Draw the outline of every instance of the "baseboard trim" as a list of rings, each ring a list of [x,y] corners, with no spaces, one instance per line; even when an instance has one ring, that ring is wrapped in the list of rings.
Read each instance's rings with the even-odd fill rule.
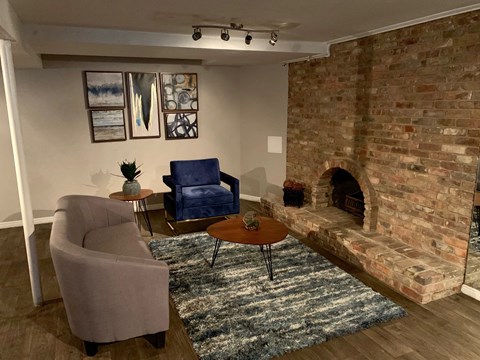
[[[18,227],[22,227],[23,225],[22,220],[17,220],[15,221],[10,221],[0,222],[0,229],[4,229]],[[53,223],[53,216],[48,217],[34,218],[34,225],[42,224]],[[260,202],[261,197],[253,196],[244,194],[240,194],[240,199],[252,201],[256,202]],[[155,204],[147,204],[147,208],[150,212],[150,210],[160,210],[164,209],[164,203],[157,203]]]
[[[22,227],[23,225],[22,220],[15,220],[17,221],[12,221],[0,222],[0,229],[4,229],[16,227]],[[34,220],[34,224],[38,225],[39,224],[53,223],[53,216],[50,217],[35,218]]]
[[[155,210],[160,210],[164,209],[164,204],[162,203],[157,203],[155,204],[147,204],[147,209],[148,211]]]
[[[468,296],[480,301],[480,290],[473,288],[467,285],[463,284],[461,288],[461,292]]]
[[[253,195],[240,194],[240,199],[247,200],[249,201],[260,202],[261,198],[262,197],[252,196]]]

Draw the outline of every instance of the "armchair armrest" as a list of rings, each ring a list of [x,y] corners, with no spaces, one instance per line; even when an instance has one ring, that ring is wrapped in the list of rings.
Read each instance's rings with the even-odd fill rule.
[[[172,189],[174,189],[176,185],[173,181],[173,179],[171,175],[163,175],[163,181],[166,185]]]
[[[220,180],[230,186],[230,191],[233,193],[234,197],[234,204],[239,204],[239,180],[236,178],[232,176],[221,171],[220,172]]]
[[[163,177],[163,181],[171,190],[171,196],[172,196],[175,203],[175,206],[171,208],[165,207],[166,211],[173,215],[175,219],[177,219],[183,208],[182,201],[182,185],[178,184],[174,182],[173,176],[169,175],[164,175]]]
[[[163,177],[163,181],[167,186],[171,188],[172,192],[173,196],[174,194],[175,199],[177,199],[181,198],[182,192],[182,185],[175,183],[172,176],[170,175],[164,175]]]

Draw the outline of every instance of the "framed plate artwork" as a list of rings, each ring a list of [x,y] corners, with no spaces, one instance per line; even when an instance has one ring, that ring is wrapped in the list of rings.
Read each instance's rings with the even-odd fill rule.
[[[161,73],[161,83],[162,105],[163,111],[173,112],[174,111],[198,111],[199,107],[198,100],[198,88],[197,73]]]
[[[111,109],[107,110],[89,110],[92,139],[93,142],[126,141],[126,135],[124,113],[124,109]]]
[[[164,113],[165,131],[167,140],[176,139],[187,139],[198,138],[198,127],[197,112],[184,112],[182,113]]]
[[[159,114],[157,78],[157,73],[139,73],[127,72],[127,76],[129,104],[130,134],[130,138],[149,138],[160,137]]]
[[[84,72],[85,79],[86,101],[88,108],[117,108],[125,106],[124,97],[124,91],[123,72],[111,72],[89,71]]]

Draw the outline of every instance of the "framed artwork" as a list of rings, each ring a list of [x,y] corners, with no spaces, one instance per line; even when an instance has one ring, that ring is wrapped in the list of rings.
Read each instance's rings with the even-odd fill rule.
[[[185,139],[198,138],[198,129],[197,112],[184,112],[182,113],[164,113],[164,118],[166,138],[167,140],[174,139]]]
[[[123,72],[110,72],[88,71],[84,71],[85,77],[86,100],[88,108],[104,108],[123,107],[125,106],[124,97],[124,91]]]
[[[95,142],[122,141],[126,141],[126,134],[124,114],[123,109],[111,109],[107,110],[89,110],[92,137],[92,141]]]
[[[163,111],[167,111],[171,112],[176,111],[198,111],[199,106],[198,101],[198,92],[197,73],[161,73],[161,83],[162,107]]]
[[[157,73],[137,73],[127,72],[129,103],[130,133],[130,138],[149,138],[160,137],[160,126],[157,81]]]

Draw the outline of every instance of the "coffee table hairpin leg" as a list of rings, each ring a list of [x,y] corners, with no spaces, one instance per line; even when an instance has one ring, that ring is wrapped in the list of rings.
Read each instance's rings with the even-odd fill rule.
[[[272,256],[271,245],[270,244],[264,246],[265,245],[260,245],[260,249],[266,266],[269,276],[270,280],[273,280],[273,271]]]
[[[212,261],[210,266],[213,268],[214,264],[218,254],[221,244],[222,241],[220,239],[216,238],[214,250],[212,258]]]
[[[270,281],[271,280],[273,280],[273,269],[272,256],[271,245],[269,244],[267,245],[260,245],[260,249],[266,266]],[[213,268],[216,258],[217,258],[222,241],[216,237],[215,242],[214,251],[212,256],[212,260],[210,266]]]

